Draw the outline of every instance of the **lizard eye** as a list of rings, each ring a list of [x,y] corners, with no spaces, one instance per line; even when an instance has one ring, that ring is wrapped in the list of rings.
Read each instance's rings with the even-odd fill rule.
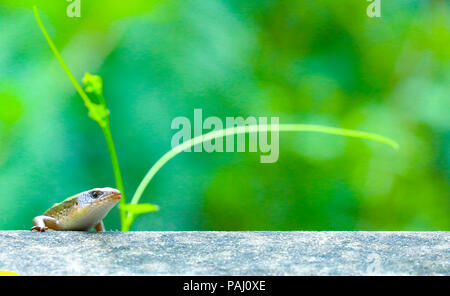
[[[101,195],[101,192],[95,191],[91,192],[91,194],[92,198],[96,199],[97,198]]]

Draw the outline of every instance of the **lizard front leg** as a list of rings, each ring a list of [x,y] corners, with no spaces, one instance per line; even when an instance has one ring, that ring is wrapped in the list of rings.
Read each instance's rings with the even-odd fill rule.
[[[58,220],[52,217],[46,216],[38,216],[33,219],[33,225],[35,225],[31,228],[31,232],[32,230],[36,230],[40,232],[44,232],[50,228],[56,230],[60,229],[59,228],[58,226],[59,222]]]
[[[98,232],[104,232],[105,230],[104,224],[102,220],[99,223],[94,226],[95,230]]]

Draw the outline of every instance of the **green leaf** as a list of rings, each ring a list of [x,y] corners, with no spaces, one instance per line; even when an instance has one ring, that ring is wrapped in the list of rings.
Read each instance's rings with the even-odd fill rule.
[[[148,203],[142,203],[140,204],[126,204],[121,206],[122,210],[124,210],[132,214],[137,216],[142,214],[154,212],[159,210],[159,207],[156,205]]]
[[[122,225],[123,231],[129,231],[131,227],[131,226],[135,220],[139,215],[154,212],[159,210],[159,207],[156,205],[148,203],[143,203],[141,204],[126,204],[120,205],[120,210],[124,212],[128,212],[128,214]]]

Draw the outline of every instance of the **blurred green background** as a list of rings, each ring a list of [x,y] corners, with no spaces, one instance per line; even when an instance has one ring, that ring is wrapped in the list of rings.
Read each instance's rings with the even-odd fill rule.
[[[150,165],[171,148],[171,120],[178,116],[193,117],[193,108],[203,108],[203,118],[210,116],[280,116],[280,123],[314,123],[379,133],[399,141],[399,152],[379,143],[320,134],[280,133],[280,158],[275,164],[260,164],[259,153],[184,153],[172,160],[152,180],[141,201],[159,204],[161,211],[138,217],[131,230],[450,230],[450,113],[450,11],[448,1],[381,1],[381,19],[366,16],[367,1],[290,1],[195,0],[179,1],[137,1],[81,0],[82,18],[67,18],[65,0],[43,1],[0,0],[0,177],[0,229],[30,229],[32,218],[66,197],[94,187],[114,186],[114,179],[104,138],[96,122],[88,118],[86,109],[49,48],[35,21],[31,7],[35,3],[49,32],[79,82],[86,71],[104,78],[104,91],[111,113],[111,126],[124,179],[128,201]],[[119,215],[116,207],[105,220],[106,229],[120,229]]]

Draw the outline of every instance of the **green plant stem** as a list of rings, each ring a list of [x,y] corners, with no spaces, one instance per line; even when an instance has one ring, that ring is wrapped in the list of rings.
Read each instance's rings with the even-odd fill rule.
[[[70,81],[73,85],[83,100],[85,104],[88,108],[91,103],[89,98],[77,81],[69,69],[63,58],[53,42],[41,20],[39,13],[36,6],[33,6],[33,11],[38,24],[49,46],[59,62]]]
[[[335,128],[318,125],[298,124],[280,124],[275,126],[267,125],[258,125],[233,127],[216,131],[210,132],[204,135],[201,135],[185,142],[175,147],[163,155],[149,170],[139,185],[131,201],[131,204],[137,204],[146,188],[154,176],[167,162],[186,149],[198,144],[217,138],[238,134],[256,132],[260,131],[263,132],[269,131],[273,132],[280,131],[317,132],[366,139],[384,143],[396,149],[399,147],[398,143],[388,138],[376,134],[353,130],[339,128]]]
[[[122,224],[122,231],[129,231],[131,228],[132,223],[133,223],[136,218],[136,216],[134,214],[128,213],[125,218],[123,223]]]
[[[103,132],[107,145],[111,160],[117,189],[121,191],[122,195],[119,205],[122,227],[126,217],[126,212],[120,208],[120,205],[126,204],[123,182],[118,160],[116,151],[109,123],[109,115],[104,120],[104,122],[97,121]],[[74,87],[82,99],[87,108],[90,109],[93,105],[90,99],[73,75],[53,42],[41,20],[37,7],[33,5],[33,11],[38,24],[48,44]],[[100,103],[106,107],[106,103],[103,95],[100,95]]]
[[[126,204],[126,200],[125,198],[123,181],[120,168],[116,151],[114,143],[110,129],[109,121],[108,119],[106,127],[101,127],[106,141],[110,156],[114,174],[116,186],[118,190],[122,193],[122,197],[119,202],[119,208],[122,227],[123,229],[123,224],[126,218],[126,212],[122,209],[122,205]]]

